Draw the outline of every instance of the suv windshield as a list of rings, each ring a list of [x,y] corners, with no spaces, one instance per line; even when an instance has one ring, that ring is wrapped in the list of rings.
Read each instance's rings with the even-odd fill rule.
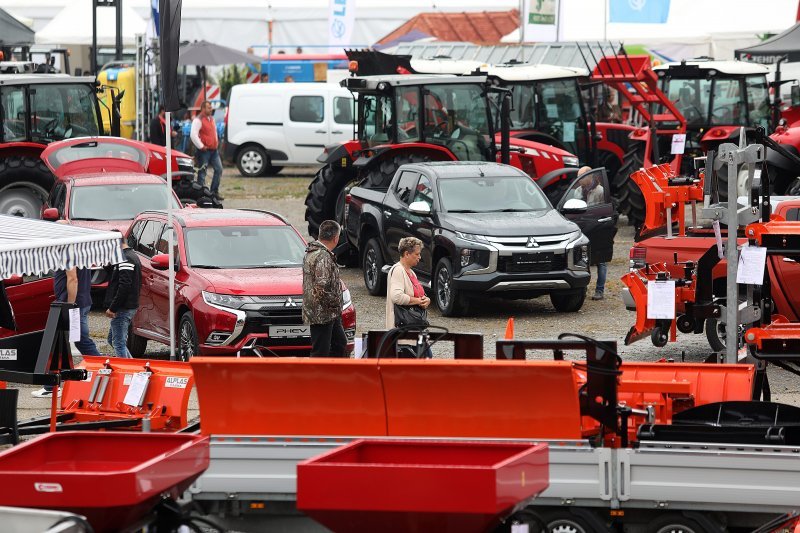
[[[148,184],[110,184],[73,187],[70,205],[70,219],[75,220],[132,220],[142,211],[154,209],[165,209],[168,197],[171,202],[172,208],[178,209],[181,207],[170,192],[168,196],[165,185],[154,183]]]
[[[42,84],[29,87],[30,105],[30,139],[35,142],[50,142],[70,138],[88,136],[97,136],[101,133],[98,128],[98,118],[96,112],[94,91],[91,86],[80,84]],[[16,116],[11,114],[10,118],[19,120],[20,116],[18,111]]]
[[[438,185],[440,200],[444,210],[450,212],[466,212],[471,213],[533,211],[551,208],[551,205],[539,187],[527,176],[510,176],[508,177],[476,178],[451,178],[439,180]]]
[[[188,229],[185,234],[186,252],[189,265],[198,268],[253,268],[276,267],[302,267],[305,250],[305,244],[291,226],[231,226],[229,227],[208,227]]]

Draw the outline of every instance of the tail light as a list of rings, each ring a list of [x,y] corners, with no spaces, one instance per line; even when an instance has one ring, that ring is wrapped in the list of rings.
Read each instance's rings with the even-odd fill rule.
[[[638,246],[634,246],[629,250],[630,270],[637,270],[645,267],[647,258],[647,249],[644,247]]]
[[[348,65],[348,69],[350,73],[355,74],[357,74],[358,70],[358,61],[355,60],[351,60]]]

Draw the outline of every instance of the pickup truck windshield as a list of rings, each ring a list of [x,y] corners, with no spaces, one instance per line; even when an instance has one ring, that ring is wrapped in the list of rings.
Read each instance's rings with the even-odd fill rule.
[[[164,209],[167,204],[167,193],[165,185],[155,183],[139,184],[113,184],[73,187],[70,205],[70,218],[74,220],[132,220],[142,211],[154,209]],[[169,197],[173,208],[177,209],[181,207],[170,192]]]
[[[305,243],[290,226],[231,226],[229,227],[209,227],[189,229],[186,233],[186,251],[189,264],[197,268],[254,268],[277,267],[301,267],[305,250]]]
[[[451,178],[439,180],[438,185],[440,201],[444,210],[450,212],[465,212],[472,213],[495,212],[516,212],[533,211],[551,208],[551,205],[541,190],[530,178],[523,176],[512,176],[508,177],[477,178]]]

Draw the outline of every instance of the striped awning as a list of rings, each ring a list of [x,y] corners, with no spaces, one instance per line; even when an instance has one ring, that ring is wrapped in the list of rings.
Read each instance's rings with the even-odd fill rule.
[[[83,268],[120,263],[123,259],[120,243],[120,234],[116,232],[102,231],[39,220],[4,215],[0,215],[0,280],[11,276],[38,275],[52,271],[69,269],[74,267]]]

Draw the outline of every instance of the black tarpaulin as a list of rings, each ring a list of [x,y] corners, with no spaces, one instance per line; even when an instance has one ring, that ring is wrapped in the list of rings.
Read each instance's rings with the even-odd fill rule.
[[[177,111],[180,107],[178,85],[178,67],[180,40],[180,35],[182,0],[160,0],[159,8],[161,62],[162,90],[162,102],[166,111]]]
[[[787,61],[792,62],[800,61],[800,22],[792,27],[781,33],[770,38],[763,42],[753,46],[735,50],[735,57],[742,60],[765,64],[769,64],[776,63],[782,56],[788,56]]]

